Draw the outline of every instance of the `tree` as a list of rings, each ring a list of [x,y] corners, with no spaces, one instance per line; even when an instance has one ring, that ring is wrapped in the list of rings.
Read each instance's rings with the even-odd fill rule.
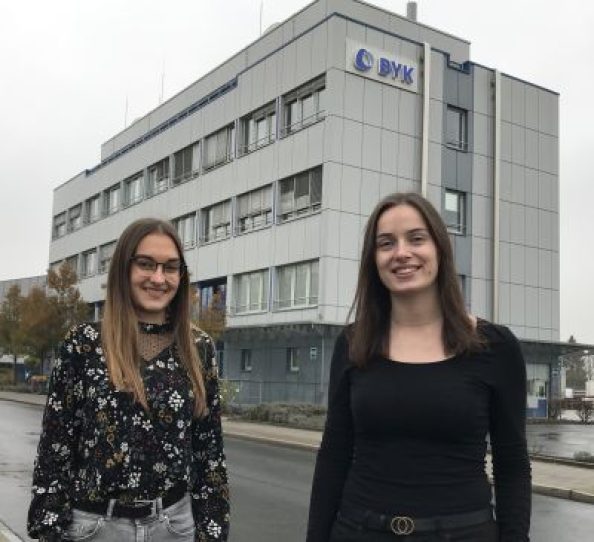
[[[13,355],[13,381],[15,385],[17,381],[17,357],[23,347],[22,340],[22,331],[20,325],[23,299],[19,285],[14,284],[8,291],[5,298],[0,307],[0,346],[8,352]]]
[[[67,330],[75,324],[89,317],[89,308],[82,298],[80,293],[76,285],[78,279],[75,271],[65,260],[56,272],[52,268],[48,272],[48,287],[56,293],[52,296],[57,307],[57,312],[62,330],[62,339]]]
[[[224,301],[221,292],[214,292],[211,300],[207,307],[203,308],[200,304],[199,293],[194,289],[192,294],[194,307],[197,306],[199,311],[197,320],[196,322],[199,328],[208,333],[215,343],[220,338],[226,327],[226,314]]]

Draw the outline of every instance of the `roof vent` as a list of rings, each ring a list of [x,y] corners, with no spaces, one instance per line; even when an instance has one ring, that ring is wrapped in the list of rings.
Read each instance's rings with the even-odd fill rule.
[[[406,8],[407,10],[406,15],[409,20],[416,22],[417,20],[417,2],[415,1],[408,1],[407,4]]]

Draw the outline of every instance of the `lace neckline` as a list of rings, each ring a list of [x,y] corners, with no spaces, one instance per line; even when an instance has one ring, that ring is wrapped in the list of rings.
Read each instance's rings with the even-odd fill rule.
[[[154,323],[139,322],[138,323],[140,332],[144,334],[163,334],[171,332],[173,330],[173,326],[170,322],[160,323],[162,324]]]

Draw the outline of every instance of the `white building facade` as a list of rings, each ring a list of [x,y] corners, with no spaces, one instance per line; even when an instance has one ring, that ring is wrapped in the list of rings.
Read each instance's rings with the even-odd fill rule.
[[[274,28],[246,48],[102,145],[101,163],[54,189],[50,266],[69,260],[79,272],[82,297],[100,307],[112,249],[122,230],[136,218],[154,216],[174,221],[184,243],[186,261],[204,307],[214,298],[226,307],[228,328],[222,345],[224,375],[238,382],[240,401],[251,402],[266,400],[324,401],[333,342],[352,304],[364,225],[374,205],[385,195],[401,190],[423,193],[439,208],[451,231],[459,273],[470,310],[477,315],[509,326],[522,340],[543,342],[559,340],[559,237],[558,94],[471,61],[469,42],[357,0],[317,0]],[[529,362],[529,379],[539,380],[551,367]]]

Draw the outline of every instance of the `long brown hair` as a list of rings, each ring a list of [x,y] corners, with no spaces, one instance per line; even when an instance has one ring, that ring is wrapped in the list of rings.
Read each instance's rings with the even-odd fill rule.
[[[389,336],[389,326],[392,300],[389,292],[380,279],[375,261],[377,224],[382,214],[389,209],[399,205],[409,205],[420,213],[437,248],[438,262],[437,287],[443,319],[443,343],[447,354],[455,354],[480,349],[482,342],[467,312],[456,272],[452,248],[447,228],[439,214],[430,202],[417,193],[395,193],[387,196],[378,203],[368,219],[364,236],[356,293],[348,318],[354,313],[356,319],[348,331],[350,359],[358,366],[363,367],[373,356],[385,353]]]
[[[184,270],[183,249],[175,228],[168,222],[151,218],[145,218],[136,221],[129,225],[120,236],[111,260],[107,284],[107,292],[101,329],[101,339],[111,383],[118,389],[129,391],[137,401],[148,411],[148,405],[138,362],[140,358],[138,347],[138,320],[132,301],[130,278],[131,261],[140,242],[149,234],[158,233],[168,235],[174,243],[182,261]],[[190,285],[187,271],[182,273],[177,291],[168,308],[169,320],[173,327],[174,339],[184,365],[191,382],[194,394],[194,414],[198,417],[205,413],[206,407],[204,382],[201,369],[202,365],[194,340],[190,317]]]

